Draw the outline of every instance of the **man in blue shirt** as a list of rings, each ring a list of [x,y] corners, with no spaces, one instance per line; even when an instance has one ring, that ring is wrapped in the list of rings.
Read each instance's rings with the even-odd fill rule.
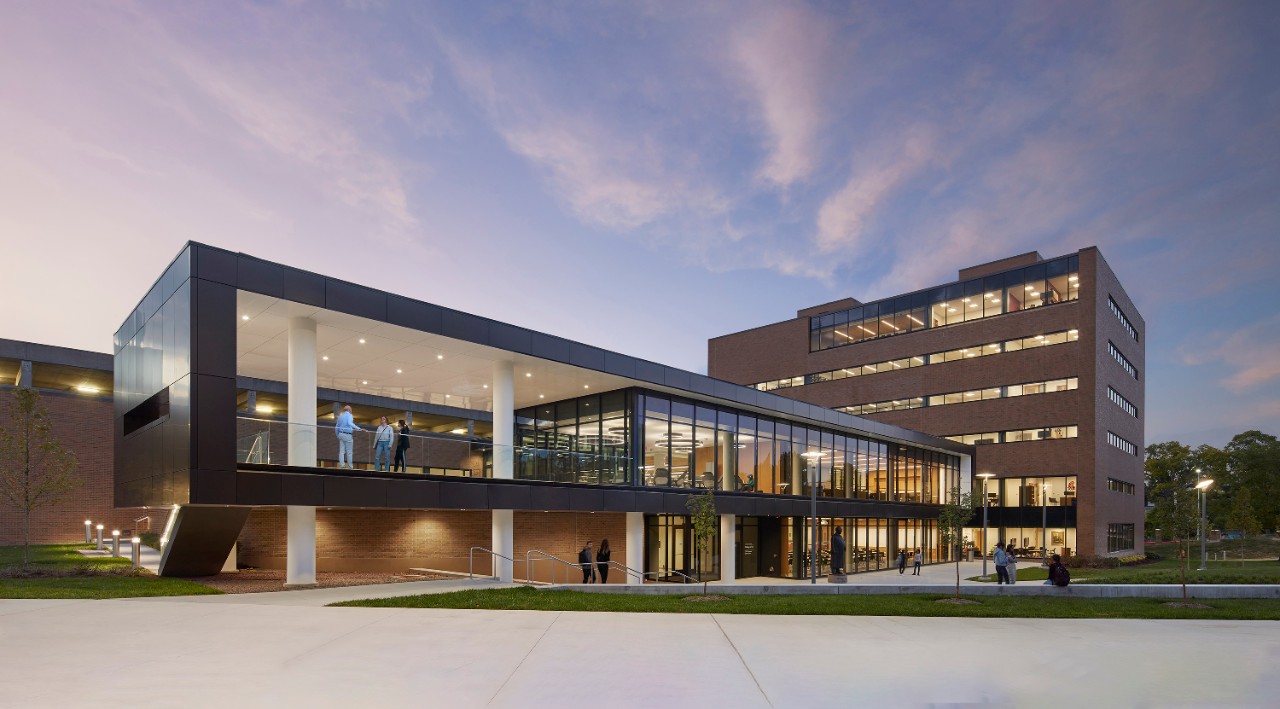
[[[1008,567],[1007,566],[1009,557],[1005,550],[1003,542],[999,542],[995,545],[994,558],[997,575],[997,581],[998,585],[1008,583],[1009,579]]]
[[[355,424],[350,405],[345,405],[337,418],[335,430],[339,445],[338,462],[340,468],[349,468],[354,469],[353,446],[353,433],[361,429]]]

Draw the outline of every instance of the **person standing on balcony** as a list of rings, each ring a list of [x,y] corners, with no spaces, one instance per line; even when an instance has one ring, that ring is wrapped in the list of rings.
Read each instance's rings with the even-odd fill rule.
[[[410,430],[404,419],[398,421],[399,429],[394,461],[392,471],[407,472],[405,463],[406,453],[410,446],[410,439],[408,435]]]
[[[339,445],[338,460],[338,467],[354,469],[353,447],[353,434],[360,429],[355,423],[350,405],[344,405],[337,419],[335,430]]]
[[[391,447],[394,437],[394,429],[389,425],[387,417],[383,416],[380,420],[380,424],[375,434],[375,471],[388,471],[391,460]]]

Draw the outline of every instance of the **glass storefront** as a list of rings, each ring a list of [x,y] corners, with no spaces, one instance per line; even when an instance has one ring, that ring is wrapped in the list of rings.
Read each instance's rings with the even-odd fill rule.
[[[630,483],[630,457],[631,425],[626,390],[598,394],[519,410],[516,415],[514,476],[518,479],[537,480],[595,485],[622,485]]]
[[[926,564],[947,560],[945,550],[940,549],[935,520],[919,519],[837,518],[819,517],[818,522],[818,576],[827,576],[831,570],[831,540],[837,527],[841,528],[846,544],[845,570],[849,574],[893,568],[898,550],[905,550],[910,560],[918,547]],[[736,528],[737,578],[765,577],[803,579],[810,578],[813,519],[806,517],[740,517]]]

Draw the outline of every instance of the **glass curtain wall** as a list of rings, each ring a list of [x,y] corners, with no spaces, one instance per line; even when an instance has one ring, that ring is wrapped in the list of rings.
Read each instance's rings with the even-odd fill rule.
[[[515,478],[522,479],[601,485],[629,485],[631,426],[625,391],[616,391],[517,410],[516,415]]]

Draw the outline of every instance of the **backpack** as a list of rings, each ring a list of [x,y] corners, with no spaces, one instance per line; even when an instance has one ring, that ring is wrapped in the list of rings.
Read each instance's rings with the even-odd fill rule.
[[[1054,578],[1054,585],[1061,587],[1065,587],[1069,585],[1070,581],[1070,574],[1065,565],[1058,565]]]

